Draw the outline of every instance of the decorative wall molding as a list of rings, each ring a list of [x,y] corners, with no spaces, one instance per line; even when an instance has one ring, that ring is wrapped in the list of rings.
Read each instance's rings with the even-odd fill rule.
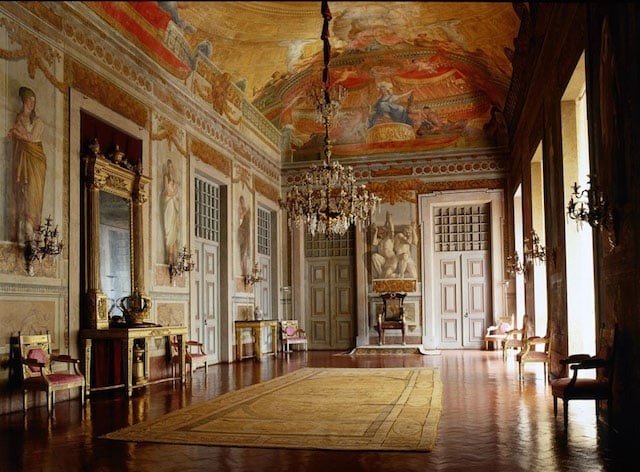
[[[217,170],[223,173],[226,177],[231,177],[231,168],[232,164],[231,160],[218,151],[207,144],[194,137],[190,137],[189,144],[189,149],[191,153],[207,164],[210,165]]]
[[[167,141],[169,148],[173,145],[180,154],[184,157],[188,157],[188,151],[182,144],[184,141],[185,132],[172,122],[164,117],[157,115],[157,128],[158,130],[155,134],[152,130],[150,137],[152,141]]]

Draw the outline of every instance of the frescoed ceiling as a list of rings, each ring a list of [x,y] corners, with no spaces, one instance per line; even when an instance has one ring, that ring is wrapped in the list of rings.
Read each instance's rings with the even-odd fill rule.
[[[504,145],[506,138],[502,114],[511,78],[511,60],[520,20],[511,2],[364,2],[328,2],[333,18],[330,25],[332,53],[330,66],[332,83],[343,85],[348,93],[331,131],[335,156],[346,156],[393,152],[410,152],[459,148],[484,148]],[[322,43],[320,36],[323,21],[320,2],[188,2],[89,2],[105,10],[108,4],[129,4],[126,8],[119,6],[109,15],[132,22],[124,29],[136,28],[131,18],[143,18],[163,30],[173,25],[173,44],[167,44],[169,35],[160,40],[175,51],[177,33],[191,54],[182,55],[182,65],[172,65],[176,75],[185,75],[198,53],[205,55],[221,72],[225,72],[253,104],[289,138],[292,153],[296,159],[316,158],[322,135],[322,128],[308,88],[321,81]],[[166,60],[161,46],[142,41],[148,52],[161,61]],[[395,97],[393,104],[377,102],[384,92]],[[148,33],[148,28],[141,28],[138,37]]]

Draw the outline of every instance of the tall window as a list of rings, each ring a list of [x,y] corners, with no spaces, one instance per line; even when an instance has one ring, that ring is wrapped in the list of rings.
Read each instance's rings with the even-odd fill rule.
[[[586,353],[595,354],[596,321],[595,316],[595,292],[592,230],[588,224],[577,226],[575,221],[567,218],[565,229],[566,259],[568,346],[570,353]],[[569,202],[571,187],[575,181],[584,188],[587,182],[587,175],[590,171],[588,141],[585,69],[583,54],[565,91],[562,101],[562,123],[564,194],[564,201]]]
[[[257,248],[258,254],[266,256],[271,256],[271,215],[270,211],[258,207],[257,218]]]
[[[220,192],[219,187],[196,177],[195,182],[195,233],[197,237],[214,242],[219,242],[220,236]]]

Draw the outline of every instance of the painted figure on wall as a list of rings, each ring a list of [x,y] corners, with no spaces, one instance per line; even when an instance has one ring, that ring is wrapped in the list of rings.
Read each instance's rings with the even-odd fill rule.
[[[383,117],[388,117],[393,121],[412,125],[413,121],[409,115],[408,109],[410,108],[412,91],[401,94],[394,94],[392,84],[388,82],[381,82],[377,84],[380,94],[374,106],[374,113],[369,119],[368,126],[372,127]],[[402,99],[408,97],[409,103],[406,108],[398,102]]]
[[[410,279],[416,279],[418,275],[418,267],[414,255],[417,250],[418,238],[416,225],[413,220],[408,224],[397,227],[393,224],[391,211],[387,211],[384,225],[379,226],[374,223],[371,224],[372,234],[372,251],[371,255],[372,275],[374,279],[387,279],[391,278]]]
[[[251,263],[250,259],[251,225],[251,208],[246,204],[244,196],[239,196],[238,219],[239,224],[238,229],[238,239],[240,254],[240,262],[241,274],[245,275],[250,273],[250,267]]]
[[[416,226],[414,222],[412,222],[407,226],[406,226],[394,236],[394,251],[398,260],[396,275],[400,278],[417,278],[417,269],[416,264],[412,256],[412,246],[417,246],[417,239]]]
[[[14,126],[9,129],[8,136],[13,142],[14,188],[14,206],[15,216],[12,220],[12,239],[21,243],[31,236],[34,228],[38,228],[42,220],[42,212],[47,163],[41,139],[44,131],[44,123],[36,113],[36,96],[34,91],[27,87],[20,87],[19,96],[22,102],[22,106],[16,117]]]
[[[175,262],[177,257],[180,222],[180,213],[179,184],[175,176],[175,169],[172,160],[168,159],[166,163],[163,181],[163,218],[164,226],[165,246],[168,262],[171,263]]]
[[[388,210],[386,214],[385,224],[380,228],[372,222],[373,233],[372,244],[374,251],[372,254],[373,278],[392,278],[396,270],[398,262],[394,248],[394,227],[392,221],[390,212]]]

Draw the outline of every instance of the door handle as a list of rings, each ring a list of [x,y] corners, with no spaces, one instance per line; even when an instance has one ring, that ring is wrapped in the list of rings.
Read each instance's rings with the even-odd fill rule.
[[[465,319],[466,318],[469,318],[469,314],[467,310],[464,314]]]

